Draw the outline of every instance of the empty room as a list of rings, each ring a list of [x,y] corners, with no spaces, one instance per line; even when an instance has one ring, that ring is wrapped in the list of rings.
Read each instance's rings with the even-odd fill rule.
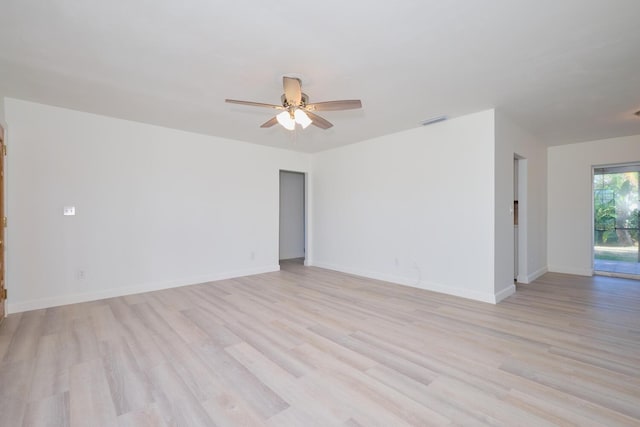
[[[132,1],[126,2],[4,0],[0,10],[0,427],[51,426],[395,427],[418,426],[640,426],[640,3],[636,0],[451,0],[282,2]]]

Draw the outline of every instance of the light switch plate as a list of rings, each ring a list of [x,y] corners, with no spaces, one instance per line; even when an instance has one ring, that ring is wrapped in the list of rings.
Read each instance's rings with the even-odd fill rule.
[[[66,216],[74,216],[75,214],[75,207],[73,206],[65,206],[63,209],[63,215]]]

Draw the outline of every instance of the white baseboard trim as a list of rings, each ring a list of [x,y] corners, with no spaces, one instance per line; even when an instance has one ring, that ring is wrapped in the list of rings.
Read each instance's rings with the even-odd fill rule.
[[[528,284],[534,281],[543,275],[548,272],[548,271],[547,267],[544,267],[537,270],[536,271],[525,276],[520,275],[519,274],[517,279],[518,283]]]
[[[181,279],[164,282],[148,283],[130,286],[91,292],[79,293],[43,298],[13,303],[7,300],[7,313],[10,314],[70,304],[86,302],[109,298],[142,293],[159,290],[179,287],[204,283],[252,275],[278,271],[280,270],[280,265],[272,265],[259,268],[246,269],[212,274],[203,276]]]
[[[494,295],[494,299],[493,303],[496,304],[508,297],[512,295],[516,292],[516,287],[514,284],[510,284],[508,287],[500,291]]]
[[[550,272],[569,274],[575,275],[586,276],[593,276],[594,272],[593,269],[584,269],[569,267],[565,267],[549,265],[548,270]]]
[[[440,293],[494,304],[499,301],[494,294],[480,292],[448,286],[436,283],[399,276],[396,276],[378,272],[355,269],[339,265],[319,262],[313,262],[313,266],[326,269],[354,275],[392,283]],[[515,286],[513,286],[513,292],[515,292]]]

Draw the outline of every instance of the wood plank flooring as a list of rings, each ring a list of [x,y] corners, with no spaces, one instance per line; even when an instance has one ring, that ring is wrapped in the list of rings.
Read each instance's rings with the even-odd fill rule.
[[[0,326],[0,426],[385,426],[463,425],[468,426],[640,426],[640,282],[602,277],[588,278],[549,273],[531,285],[519,285],[517,293],[497,306],[356,277],[288,262],[280,272],[10,315]]]

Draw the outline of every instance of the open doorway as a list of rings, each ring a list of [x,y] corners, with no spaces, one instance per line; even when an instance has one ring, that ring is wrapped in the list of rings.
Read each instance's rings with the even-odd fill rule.
[[[280,171],[280,195],[279,234],[279,260],[291,263],[296,263],[303,264],[305,259],[306,252],[305,203],[305,173],[286,171]]]
[[[640,248],[638,242],[639,238],[640,202],[640,163],[609,166],[593,167],[593,207],[594,219],[593,254],[594,272],[599,274],[635,278],[640,279]]]
[[[527,168],[528,166],[527,159],[517,154],[514,154],[513,179],[513,188],[514,192],[513,197],[514,254],[514,281],[521,283],[529,283],[527,272],[527,214]]]
[[[518,168],[519,164],[518,159],[515,155],[514,158],[514,175],[513,173],[514,183],[513,187],[514,191],[513,213],[514,225],[514,273],[513,275],[515,283],[517,280],[519,269],[519,253],[518,249],[519,235],[519,204],[518,183],[519,179],[518,174]]]

